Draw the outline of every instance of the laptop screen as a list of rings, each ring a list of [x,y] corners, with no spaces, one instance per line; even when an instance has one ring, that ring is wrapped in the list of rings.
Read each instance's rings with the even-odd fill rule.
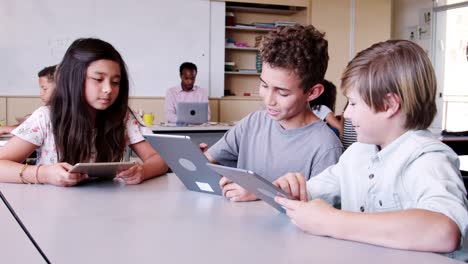
[[[178,102],[176,108],[177,123],[190,124],[202,124],[208,122],[208,102]]]

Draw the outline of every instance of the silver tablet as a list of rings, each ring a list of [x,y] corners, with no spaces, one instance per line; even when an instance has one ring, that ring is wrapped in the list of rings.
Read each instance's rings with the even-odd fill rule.
[[[135,162],[100,162],[96,163],[78,163],[73,166],[68,172],[77,173],[88,174],[89,177],[96,178],[107,178],[111,179],[115,177],[117,173],[123,170],[129,169],[131,167],[135,165]]]
[[[189,136],[172,135],[162,134],[149,134],[144,136],[146,139],[165,161],[175,174],[189,190],[213,194],[222,195],[222,191],[219,185],[220,176],[208,167],[205,165],[208,161],[207,159],[198,146],[193,143]]]
[[[285,213],[285,209],[280,205],[273,200],[277,196],[282,196],[292,200],[297,200],[287,193],[277,187],[267,180],[251,171],[208,163],[207,162],[207,166],[214,170],[219,174],[231,180],[255,195],[275,208],[282,213]]]

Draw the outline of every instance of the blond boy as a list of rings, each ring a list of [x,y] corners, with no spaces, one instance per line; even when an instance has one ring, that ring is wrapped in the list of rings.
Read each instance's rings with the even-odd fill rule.
[[[358,54],[348,65],[342,77],[341,87],[350,102],[343,116],[351,120],[356,130],[358,143],[352,145],[342,156],[339,162],[306,182],[302,174],[290,173],[278,179],[275,184],[302,201],[295,201],[277,197],[277,202],[284,206],[293,223],[303,230],[315,234],[402,249],[449,253],[451,257],[464,258],[460,248],[468,223],[466,191],[459,172],[458,156],[448,147],[434,138],[428,130],[436,112],[436,78],[428,57],[420,47],[410,41],[388,41],[376,44]],[[331,204],[341,204],[341,210],[335,209]]]

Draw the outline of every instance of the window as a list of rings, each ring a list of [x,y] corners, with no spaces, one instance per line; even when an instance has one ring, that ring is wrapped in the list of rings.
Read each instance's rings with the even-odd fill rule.
[[[451,131],[463,131],[468,130],[468,25],[468,1],[445,0],[445,1],[438,0],[435,5],[435,32],[433,42],[434,52],[433,56],[439,89],[442,93],[439,99],[439,111],[442,115],[442,119],[441,128]]]

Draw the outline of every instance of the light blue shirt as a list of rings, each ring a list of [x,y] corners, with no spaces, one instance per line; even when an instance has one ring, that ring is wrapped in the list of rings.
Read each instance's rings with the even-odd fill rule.
[[[417,131],[408,131],[390,144],[381,151],[374,145],[355,143],[345,151],[336,165],[330,167],[307,182],[307,187],[309,199],[320,198],[332,204],[341,204],[342,210],[357,212],[383,212],[419,208],[441,213],[452,219],[458,226],[463,237],[467,231],[468,219],[466,191],[460,174],[458,157],[450,148],[433,137],[429,130],[419,130]],[[450,257],[456,257],[454,252]]]

